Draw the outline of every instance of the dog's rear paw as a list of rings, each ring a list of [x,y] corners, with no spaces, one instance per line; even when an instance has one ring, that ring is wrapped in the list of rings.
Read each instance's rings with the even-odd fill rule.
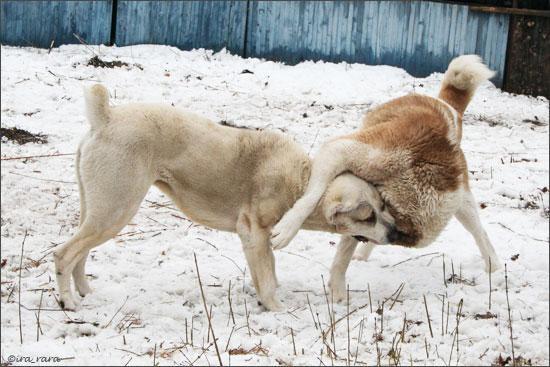
[[[268,311],[273,312],[281,312],[285,311],[286,308],[284,306],[279,300],[275,298],[273,298],[266,300],[261,302],[261,303]]]
[[[77,290],[80,296],[83,297],[93,292],[93,289],[86,283],[87,284],[82,284],[77,286]]]
[[[62,310],[69,311],[76,311],[80,305],[79,304],[74,298],[72,295],[62,295],[59,300],[59,304]]]

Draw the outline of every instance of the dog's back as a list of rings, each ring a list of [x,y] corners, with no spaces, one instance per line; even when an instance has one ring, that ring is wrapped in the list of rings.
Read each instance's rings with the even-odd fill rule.
[[[150,184],[154,184],[167,194],[186,215],[195,221],[217,229],[234,231],[237,219],[244,206],[252,207],[262,204],[258,214],[262,222],[273,224],[292,204],[304,189],[309,173],[310,160],[300,146],[288,137],[278,132],[239,128],[218,124],[198,115],[164,104],[136,103],[110,107],[108,91],[102,85],[95,85],[86,90],[86,110],[91,129],[80,144],[78,165],[85,168],[96,165],[98,151],[106,151],[114,159],[124,159],[126,167],[140,167]],[[276,204],[264,209],[268,197],[277,197]]]
[[[378,107],[366,115],[362,128],[355,137],[382,151],[390,177],[378,183],[378,188],[383,198],[390,205],[390,211],[395,218],[398,230],[404,234],[395,244],[419,247],[432,243],[456,211],[462,199],[462,193],[469,183],[466,162],[460,144],[462,133],[462,116],[478,85],[494,74],[474,55],[466,55],[455,59],[451,62],[445,75],[438,98],[414,94],[395,99]]]

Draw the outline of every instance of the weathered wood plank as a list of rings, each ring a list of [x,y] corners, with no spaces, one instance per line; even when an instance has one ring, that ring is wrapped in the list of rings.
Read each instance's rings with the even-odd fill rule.
[[[0,30],[0,40],[1,44],[40,47],[49,48],[53,39],[56,45],[80,43],[72,34],[76,33],[89,44],[108,44],[110,39],[111,23],[112,0],[84,1],[9,1],[1,1]]]
[[[444,71],[449,61],[455,56],[467,53],[477,53],[499,74],[493,79],[499,87],[502,83],[506,51],[509,15],[475,12],[465,5],[415,0],[409,1],[262,1],[136,1],[118,0],[115,43],[120,46],[145,43],[174,45],[183,49],[202,48],[218,50],[225,47],[231,52],[245,56],[261,57],[293,63],[309,60],[345,61],[372,64],[384,64],[402,67],[415,76],[425,76],[434,71]],[[58,44],[78,42],[71,33],[77,33],[91,44],[108,43],[110,38],[112,1],[11,1],[2,1],[1,41],[5,44],[30,45],[48,48],[53,38]]]
[[[306,1],[302,2],[288,1],[261,1],[251,0],[248,20],[246,55],[296,63],[305,60],[345,61],[372,64],[384,64],[402,67],[415,76],[425,76],[435,71],[444,71],[452,58],[465,53],[478,53],[497,74],[493,81],[500,86],[502,82],[506,50],[509,18],[508,14],[492,14],[470,11],[468,6],[424,1]]]
[[[139,2],[118,0],[116,35],[115,43],[119,46],[138,44],[168,44],[187,50],[195,48],[203,48],[212,49],[217,51],[225,47],[230,51],[237,54],[243,54],[246,11],[247,1],[145,1]]]

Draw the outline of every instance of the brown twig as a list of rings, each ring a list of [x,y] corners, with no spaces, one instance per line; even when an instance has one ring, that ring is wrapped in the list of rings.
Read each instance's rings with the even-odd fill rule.
[[[370,306],[370,313],[372,313],[373,312],[372,307],[372,302],[370,288],[370,283],[367,283],[368,287],[369,304]]]
[[[459,326],[460,318],[462,314],[463,303],[463,299],[462,298],[459,302],[457,309],[456,320],[456,331],[457,351],[457,364],[458,366],[459,354]]]
[[[226,344],[225,351],[229,350],[228,349],[231,338],[235,329],[235,326],[233,325],[229,336]]]
[[[324,279],[323,275],[321,275],[323,290],[327,307],[328,316],[329,318],[329,323],[332,325],[336,324],[335,323],[332,317],[332,314],[329,301],[328,298],[328,294],[325,286]],[[331,331],[331,336],[335,335],[334,334],[333,331],[333,327],[328,330]],[[334,348],[334,352],[336,352],[336,348]],[[335,353],[334,357],[337,358],[336,354]],[[334,342],[334,339],[331,340]]]
[[[491,270],[492,265],[491,262],[491,258],[489,255],[489,310],[491,310],[491,294],[493,291],[493,287],[491,283],[491,274],[492,268]]]
[[[246,297],[244,300],[245,315],[246,321],[246,325],[248,332],[250,338],[251,335],[251,331],[249,321],[249,314],[247,306]]]
[[[507,269],[507,265],[505,262],[505,287],[507,303],[508,315],[509,321],[510,337],[512,352],[512,363],[514,367],[516,364],[514,345],[513,338],[513,333],[511,315],[511,310],[509,301],[508,290],[508,280]]]
[[[443,254],[442,261],[443,267],[442,265],[443,269],[443,281],[446,288],[447,286],[446,276],[445,263],[445,254]]]
[[[432,329],[431,322],[428,309],[427,303],[425,295],[423,295],[425,307],[428,321],[429,328],[432,339],[433,337],[433,333]]]
[[[4,157],[0,158],[0,160],[4,161],[5,160],[18,160],[25,159],[36,158],[51,157],[64,156],[75,155],[75,153],[66,153],[64,154],[60,153],[58,154],[42,155],[28,156],[8,157]]]
[[[409,261],[416,260],[420,258],[436,254],[439,254],[439,252],[431,252],[433,253],[429,253],[421,255],[414,257],[409,258],[405,260],[399,262],[393,265],[390,266],[393,267],[394,267],[401,264]]]
[[[231,280],[229,280],[228,290],[228,294],[229,312],[229,316],[233,323],[234,326],[236,324],[234,316],[234,314],[232,306],[231,291]],[[228,320],[228,325],[229,323],[229,318]]]
[[[125,300],[121,306],[118,309],[115,313],[110,320],[103,328],[107,328],[111,323],[116,316],[121,310],[124,306],[128,300],[129,298],[129,296],[127,296]]]
[[[96,56],[98,56],[98,54],[83,40],[80,36],[75,33],[73,33],[73,36],[83,45],[89,50]]]
[[[39,337],[40,333],[42,333],[40,321],[40,316],[42,303],[43,297],[44,289],[42,289],[41,294],[37,316],[37,330],[36,334],[37,338],[37,342],[39,341]]]
[[[448,331],[449,316],[450,312],[450,303],[448,297],[447,298],[447,314],[446,321],[445,332],[447,335]]]
[[[297,355],[295,342],[294,335],[292,327],[291,326],[290,331],[293,347],[293,351],[295,356]]]
[[[427,338],[425,338],[425,348],[427,359],[429,359],[429,354],[428,349]]]
[[[313,320],[315,328],[318,329],[317,323],[314,316],[311,305],[309,298],[307,293],[306,292],[306,297],[311,316]]]
[[[25,232],[21,247],[21,253],[19,270],[18,279],[19,277],[18,298],[18,309],[19,325],[20,343],[23,344],[22,324],[21,315],[21,279],[22,265],[25,241],[28,233],[26,229]]]
[[[443,295],[442,298],[442,302],[441,319],[441,336],[444,336],[444,311],[445,299],[445,295]]]
[[[356,365],[357,361],[359,344],[361,343],[362,336],[364,324],[364,317],[363,317],[360,322],[359,327],[357,341],[355,355],[354,362],[354,366]]]
[[[406,331],[406,320],[407,322],[406,316],[406,312],[404,316],[402,331],[401,334],[401,343],[405,342],[404,341],[404,339]]]
[[[400,288],[399,287],[398,292],[394,299],[394,300],[389,309],[392,310],[392,309],[400,295],[402,290],[403,290],[405,283],[401,283]]]
[[[380,334],[382,334],[384,329],[383,327],[384,323],[384,311],[385,301],[383,301],[381,307],[380,309],[379,307],[381,319],[380,325]]]
[[[356,308],[352,311],[345,315],[340,318],[332,323],[327,330],[321,332],[325,335],[327,334],[332,330],[334,330],[335,326],[340,322],[353,314],[358,311],[365,308],[370,304],[367,303],[363,305]],[[319,321],[319,326],[321,326],[321,324]]]
[[[350,346],[350,330],[349,311],[350,300],[349,295],[349,284],[347,284],[347,305],[346,303],[347,314],[346,318],[347,324],[347,363],[349,366],[351,362]]]
[[[215,335],[214,330],[212,326],[211,319],[205,297],[200,276],[198,264],[195,252],[194,254],[194,259],[196,267],[197,275],[202,299],[205,312],[207,316],[209,327],[212,334],[213,341],[218,359],[220,366],[223,366],[223,364],[220,353],[218,348],[217,341]]]
[[[12,171],[8,171],[8,173],[24,177],[42,181],[53,182],[63,183],[72,184],[77,184],[77,182],[73,181],[65,181],[61,180],[47,179],[31,176],[18,173]]]

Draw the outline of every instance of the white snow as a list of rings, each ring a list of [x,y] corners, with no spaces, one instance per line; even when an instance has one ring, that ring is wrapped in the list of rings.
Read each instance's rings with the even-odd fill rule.
[[[368,364],[394,364],[390,350],[400,338],[404,317],[408,320],[404,340],[396,346],[402,364],[434,364],[487,365],[512,354],[503,270],[492,275],[492,299],[489,305],[489,280],[473,238],[454,219],[434,244],[421,250],[390,246],[375,249],[369,262],[352,262],[349,269],[350,305],[349,334],[345,317],[326,338],[326,342],[338,357],[330,359],[305,297],[322,329],[329,330],[329,307],[336,321],[348,313],[346,303],[327,306],[323,288],[339,237],[326,233],[301,231],[288,248],[276,254],[280,287],[277,292],[289,312],[269,313],[258,307],[238,237],[194,224],[183,217],[158,190],[151,189],[138,214],[117,238],[92,251],[87,269],[94,292],[82,300],[78,312],[62,312],[57,305],[51,247],[66,241],[77,227],[79,211],[78,193],[74,175],[74,155],[5,160],[10,157],[74,153],[79,139],[89,129],[84,114],[82,88],[98,80],[110,89],[114,105],[137,101],[172,103],[218,121],[225,120],[241,125],[284,130],[313,155],[324,140],[353,131],[370,106],[413,91],[435,95],[443,74],[418,79],[395,67],[305,62],[295,66],[201,50],[185,52],[172,47],[146,45],[119,48],[75,45],[46,50],[1,46],[1,127],[14,127],[48,135],[48,144],[2,142],[1,230],[2,238],[1,328],[2,364],[16,357],[15,364],[28,364],[29,358],[69,358],[49,364],[218,364],[202,303],[193,258],[196,254],[223,364],[305,365],[346,364],[349,337],[351,364]],[[479,215],[499,255],[508,268],[508,283],[515,354],[537,365],[549,365],[549,192],[548,100],[506,93],[488,83],[482,85],[466,112],[462,145],[470,167],[472,189],[482,208]],[[131,66],[113,69],[85,66],[95,52],[104,60],[122,60]],[[443,262],[448,280],[452,269],[468,283],[444,283]],[[463,300],[457,344],[453,334],[459,300]],[[374,311],[404,283],[397,301],[390,299],[384,303],[383,317]],[[26,231],[20,289],[18,285],[21,245]],[[230,281],[235,326],[229,316],[228,289]],[[21,297],[22,345],[18,315],[18,293]],[[433,337],[429,330],[423,296],[429,308]],[[474,319],[489,311],[497,316],[491,319]],[[37,342],[37,315],[40,307],[40,330]],[[375,343],[375,324],[381,340]],[[442,294],[445,298],[442,318]]]

